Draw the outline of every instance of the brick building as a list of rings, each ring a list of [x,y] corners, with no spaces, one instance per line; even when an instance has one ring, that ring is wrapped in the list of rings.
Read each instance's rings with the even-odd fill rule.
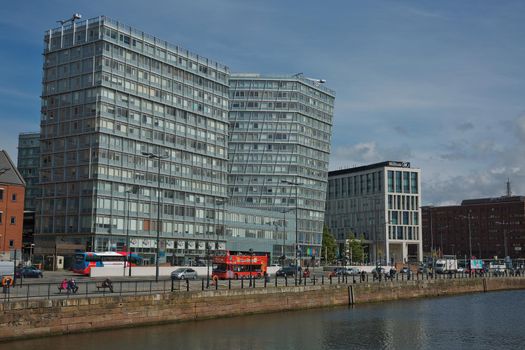
[[[495,257],[502,258],[509,256],[514,259],[519,258],[525,258],[525,196],[504,196],[504,197],[463,200],[461,205],[436,207],[427,206],[422,208],[423,242],[423,250],[428,256],[433,250],[436,255],[445,254],[455,255],[459,258],[467,257],[471,254],[477,258],[490,259]]]
[[[0,260],[7,260],[11,259],[16,251],[18,257],[21,257],[20,252],[22,245],[22,232],[24,208],[25,182],[12,161],[6,151],[0,149]]]

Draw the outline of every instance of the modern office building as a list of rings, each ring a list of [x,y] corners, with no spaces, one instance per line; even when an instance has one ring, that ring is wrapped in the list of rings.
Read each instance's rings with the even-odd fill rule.
[[[247,252],[251,250],[255,252],[268,255],[270,262],[276,264],[293,263],[295,258],[294,251],[295,223],[295,217],[293,211],[291,213],[242,207],[226,206],[226,237],[227,239],[226,248],[231,251],[238,251]]]
[[[36,208],[36,203],[37,199],[40,195],[40,189],[38,185],[39,178],[40,156],[40,132],[27,132],[19,134],[18,145],[18,151],[17,166],[18,170],[23,177],[26,183],[25,200],[25,210],[34,212]]]
[[[223,204],[227,197],[228,67],[217,63],[106,17],[100,17],[83,21],[69,22],[45,33],[41,127],[41,159],[40,180],[42,195],[37,211],[36,254],[70,255],[76,250],[122,250],[129,246],[153,262],[157,250],[157,226],[160,231],[160,262],[184,263],[186,259],[203,255],[208,243],[212,250],[224,249]]]
[[[22,237],[22,230],[24,210],[24,203],[25,183],[23,178],[5,150],[0,150],[0,260],[21,259]]]
[[[34,245],[35,215],[37,200],[40,196],[39,178],[40,160],[40,132],[27,132],[19,134],[18,145],[18,151],[17,168],[24,179],[26,184],[24,207],[23,230],[22,237],[23,253],[27,259],[31,257]]]
[[[241,207],[278,212],[297,219],[296,231],[286,235],[283,244],[280,239],[276,240],[272,249],[274,253],[282,251],[284,246],[287,257],[294,258],[296,249],[301,258],[305,260],[320,256],[325,205],[335,92],[324,87],[320,82],[305,78],[300,74],[293,76],[265,76],[257,74],[231,74],[230,79],[230,113],[228,193],[231,206]]]
[[[426,206],[422,208],[423,240],[423,247],[426,254],[435,256],[448,255],[454,255],[462,259],[471,256],[483,259],[492,259],[497,258],[502,259],[508,256],[513,259],[525,259],[525,196],[509,196],[464,200],[460,205],[444,206]]]
[[[378,262],[385,263],[415,261],[422,261],[421,214],[420,208],[421,198],[421,186],[420,169],[412,168],[408,162],[387,161],[380,163],[329,172],[328,191],[326,214],[326,223],[339,245],[339,253],[341,258],[345,258],[344,246],[347,239],[352,235],[356,238],[362,238],[365,246],[365,253],[367,262]]]

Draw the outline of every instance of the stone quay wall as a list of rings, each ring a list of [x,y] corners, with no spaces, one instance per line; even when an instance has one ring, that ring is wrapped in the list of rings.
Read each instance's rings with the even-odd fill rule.
[[[184,292],[131,296],[113,296],[51,300],[20,301],[0,304],[0,341],[4,341],[63,334],[148,325],[242,315],[334,306],[417,298],[514,289],[525,289],[525,278],[486,278],[426,280],[395,282],[344,284],[224,290],[212,290],[197,292]]]

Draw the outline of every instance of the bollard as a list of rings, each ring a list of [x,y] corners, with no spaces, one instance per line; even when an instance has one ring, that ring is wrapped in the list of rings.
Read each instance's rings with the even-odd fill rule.
[[[316,279],[314,274],[312,281],[313,281],[313,284],[315,287],[316,283]]]
[[[285,277],[285,285],[287,288],[288,284],[287,279],[287,275],[283,276]]]
[[[321,278],[321,284],[324,285],[324,273]]]
[[[228,283],[228,289],[232,290],[231,289],[231,278],[229,278]]]
[[[186,291],[189,291],[190,290],[189,281],[190,280],[186,279]]]
[[[218,280],[217,278],[215,281],[215,290],[218,290],[218,284],[219,286]]]
[[[276,274],[275,276],[275,287],[279,286],[278,285],[278,278]]]
[[[201,286],[203,292],[204,290],[204,279],[201,280],[202,284],[201,282],[202,286],[202,288]]]
[[[245,288],[244,287],[244,278],[245,277],[241,276],[241,289]]]
[[[329,277],[330,281],[330,286],[332,283],[332,276],[330,275]]]

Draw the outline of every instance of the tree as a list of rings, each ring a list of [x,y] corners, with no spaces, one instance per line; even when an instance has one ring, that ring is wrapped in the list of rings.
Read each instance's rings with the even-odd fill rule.
[[[364,248],[362,242],[363,238],[364,239],[363,235],[358,239],[356,239],[353,233],[350,233],[349,238],[349,246],[350,258],[352,262],[363,262],[364,260]]]
[[[326,263],[332,263],[336,260],[337,244],[335,238],[330,232],[327,226],[325,225],[323,229],[322,246],[322,250],[321,254],[324,258]]]

